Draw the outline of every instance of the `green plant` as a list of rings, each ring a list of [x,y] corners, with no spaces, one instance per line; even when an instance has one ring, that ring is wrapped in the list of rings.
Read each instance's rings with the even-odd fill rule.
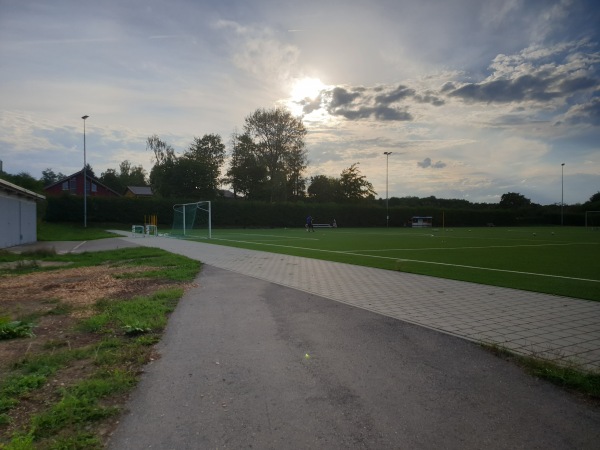
[[[18,320],[11,321],[8,317],[0,317],[0,340],[12,339],[16,338],[25,337],[33,337],[34,335],[32,330],[34,326],[34,324],[30,322],[25,322]]]
[[[590,398],[596,399],[600,399],[600,373],[586,371],[572,364],[561,364],[548,360],[532,357],[517,354],[501,346],[494,344],[493,345],[483,344],[482,346],[497,356],[514,362],[522,368],[529,374],[548,381],[562,388],[575,391]]]
[[[33,450],[34,448],[33,442],[34,437],[32,432],[26,434],[20,433],[16,433],[11,440],[10,443],[0,448],[7,450]]]

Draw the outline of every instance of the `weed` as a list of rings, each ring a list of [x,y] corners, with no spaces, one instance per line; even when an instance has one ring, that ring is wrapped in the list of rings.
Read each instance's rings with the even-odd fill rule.
[[[497,356],[514,362],[529,374],[548,381],[562,388],[575,391],[588,397],[596,400],[600,399],[600,373],[586,371],[572,364],[570,365],[561,364],[548,360],[516,354],[505,348],[496,344],[490,345],[485,344],[481,345]]]
[[[26,322],[17,320],[12,322],[8,317],[0,317],[0,340],[4,340],[17,338],[24,337],[33,337],[34,335],[32,331],[34,325],[30,322]]]
[[[34,449],[33,440],[34,442],[34,437],[32,433],[22,434],[23,433],[18,433],[12,438],[11,442],[3,447],[2,448],[6,450],[30,450]]]
[[[49,447],[49,450],[99,450],[104,448],[102,444],[98,438],[89,432],[82,432],[74,435],[60,436],[52,440],[52,442]]]
[[[82,423],[98,421],[117,414],[120,410],[116,407],[104,407],[98,404],[97,399],[86,397],[78,397],[72,394],[66,393],[59,402],[46,411],[34,416],[32,420],[32,426],[36,438],[46,437],[55,433],[67,427]]]

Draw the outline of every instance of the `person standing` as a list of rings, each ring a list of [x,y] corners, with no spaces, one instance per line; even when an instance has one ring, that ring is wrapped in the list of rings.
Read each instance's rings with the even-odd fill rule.
[[[315,231],[313,225],[313,221],[312,216],[308,215],[306,219],[306,231],[308,232],[312,231],[313,232]]]

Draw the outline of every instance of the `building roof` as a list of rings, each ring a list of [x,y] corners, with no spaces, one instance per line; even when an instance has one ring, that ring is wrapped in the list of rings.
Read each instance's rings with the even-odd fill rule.
[[[45,196],[41,195],[29,190],[14,184],[0,178],[0,191],[8,192],[8,193],[28,198],[35,201],[45,200]]]
[[[153,194],[152,190],[150,186],[127,186],[127,190],[132,192],[134,195],[139,196],[152,196]]]
[[[48,190],[50,188],[60,184],[80,174],[83,174],[83,169],[70,175],[66,176],[59,180],[49,185],[44,187],[44,190]],[[111,188],[102,183],[96,178],[92,176],[88,173],[86,173],[87,178],[97,184],[112,192],[118,196],[122,195]]]

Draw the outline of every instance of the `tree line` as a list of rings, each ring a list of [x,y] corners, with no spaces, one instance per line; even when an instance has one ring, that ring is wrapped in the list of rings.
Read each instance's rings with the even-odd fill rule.
[[[343,170],[338,177],[317,175],[308,179],[304,176],[308,163],[305,139],[307,131],[301,119],[293,116],[286,108],[278,107],[273,109],[259,109],[245,118],[242,132],[235,132],[231,135],[229,166],[223,170],[226,154],[226,147],[219,134],[208,134],[194,138],[183,154],[177,155],[173,147],[156,135],[147,138],[146,149],[153,154],[153,166],[149,174],[140,166],[133,165],[129,160],[121,162],[118,169],[110,168],[96,176],[92,167],[88,163],[87,172],[106,186],[122,195],[128,186],[143,186],[149,184],[156,196],[164,198],[215,199],[222,195],[219,185],[226,184],[231,186],[234,196],[252,201],[285,202],[307,200],[319,203],[344,203],[348,202],[377,203],[373,186],[360,171],[358,162]],[[24,172],[14,175],[0,172],[1,177],[34,192],[43,192],[43,188],[67,177],[48,168],[42,172],[42,176],[39,180]],[[465,200],[407,197],[401,198],[391,197],[388,206],[450,206],[454,208],[478,207]],[[503,208],[525,208],[538,206],[521,194],[510,192],[502,195],[498,207]],[[597,204],[600,200],[600,191],[591,197],[588,203]]]

